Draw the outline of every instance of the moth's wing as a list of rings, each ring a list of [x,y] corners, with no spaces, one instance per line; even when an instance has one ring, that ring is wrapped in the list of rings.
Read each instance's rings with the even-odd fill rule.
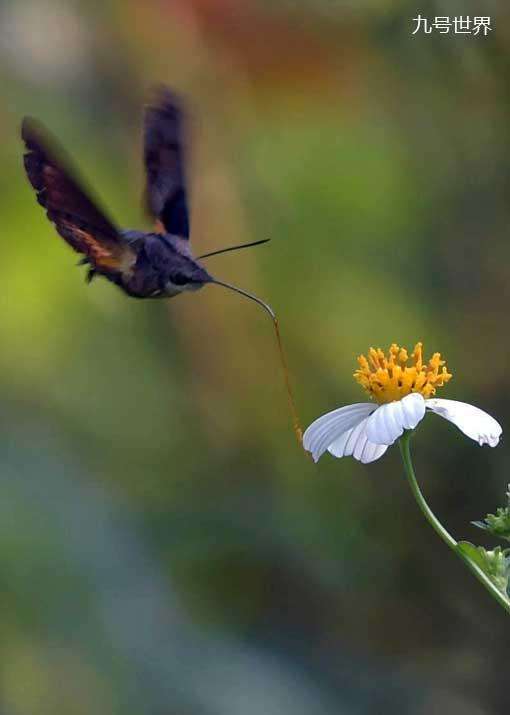
[[[172,92],[163,86],[156,90],[154,101],[145,108],[144,123],[144,161],[146,173],[146,188],[145,197],[147,209],[160,225],[160,230],[189,240],[189,223],[188,196],[185,172],[185,148],[184,143],[185,117],[180,99]]]
[[[29,180],[36,192],[38,202],[45,208],[49,219],[55,226],[57,231],[75,251],[84,255],[95,268],[106,273],[119,272],[126,268],[136,257],[126,242],[122,240],[118,230],[80,186],[63,157],[63,153],[55,141],[38,121],[31,118],[24,118],[22,125],[22,138],[28,151],[24,154],[24,165]]]

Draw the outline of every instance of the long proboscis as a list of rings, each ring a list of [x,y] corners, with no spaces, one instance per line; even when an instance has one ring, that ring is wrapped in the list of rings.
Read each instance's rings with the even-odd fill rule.
[[[268,238],[244,244],[241,244],[221,249],[216,250],[202,255],[197,257],[198,261],[199,260],[210,257],[224,253],[241,249],[252,247],[266,243],[271,240]]]
[[[214,279],[210,282],[224,287],[237,293],[253,301],[262,307],[270,316],[272,320],[275,332],[282,367],[289,406],[292,418],[293,428],[299,445],[302,446],[303,431],[300,422],[294,397],[292,388],[287,360],[280,332],[279,323],[275,313],[271,306],[256,296],[234,285]]]
[[[255,302],[265,309],[265,310],[271,317],[273,321],[277,321],[276,315],[271,307],[266,303],[255,295],[248,292],[238,287],[228,283],[213,279],[212,281],[213,283],[224,287],[240,294]]]

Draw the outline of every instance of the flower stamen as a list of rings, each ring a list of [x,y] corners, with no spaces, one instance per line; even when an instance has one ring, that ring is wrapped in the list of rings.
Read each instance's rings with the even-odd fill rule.
[[[410,357],[407,350],[394,343],[390,346],[387,357],[381,349],[370,348],[367,358],[364,354],[358,357],[359,368],[355,372],[353,376],[375,401],[381,404],[399,400],[413,392],[421,393],[425,399],[435,395],[436,388],[443,386],[452,378],[452,374],[448,373],[445,361],[441,359],[440,353],[434,353],[427,364],[423,364],[422,343],[420,342],[415,345],[413,352]]]

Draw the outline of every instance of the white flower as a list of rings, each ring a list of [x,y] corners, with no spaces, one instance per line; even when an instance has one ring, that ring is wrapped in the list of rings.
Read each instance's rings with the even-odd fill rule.
[[[303,435],[303,445],[316,462],[327,450],[336,457],[353,456],[364,464],[375,461],[407,430],[414,429],[429,410],[452,422],[466,435],[480,444],[497,445],[503,429],[493,417],[476,407],[462,402],[434,398],[436,387],[440,387],[451,378],[437,352],[426,366],[422,362],[421,343],[417,343],[411,357],[414,361],[414,365],[408,366],[409,357],[406,350],[392,344],[388,359],[381,350],[370,350],[368,359],[361,355],[358,359],[360,366],[354,376],[379,403],[367,402],[345,406],[323,415],[312,423]]]

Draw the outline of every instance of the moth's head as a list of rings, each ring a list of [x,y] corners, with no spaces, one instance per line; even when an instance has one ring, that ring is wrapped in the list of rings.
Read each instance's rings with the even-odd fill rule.
[[[213,280],[209,273],[198,263],[192,259],[181,256],[177,264],[168,274],[168,278],[167,289],[177,293],[185,291],[196,291]]]

